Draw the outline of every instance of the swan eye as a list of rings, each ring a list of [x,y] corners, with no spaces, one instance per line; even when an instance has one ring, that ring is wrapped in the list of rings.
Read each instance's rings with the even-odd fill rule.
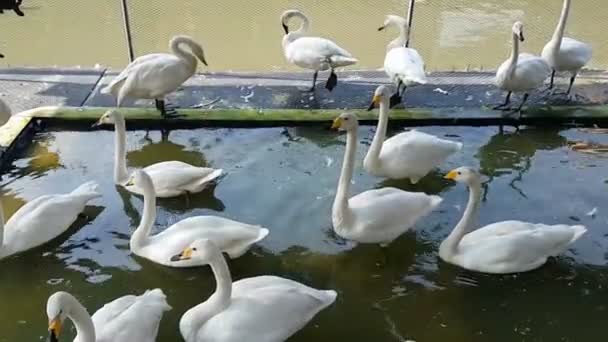
[[[346,121],[348,121],[350,119],[347,117],[343,119]]]
[[[459,171],[458,170],[457,175],[461,175],[463,174]]]
[[[192,248],[192,251],[197,251],[197,248]]]

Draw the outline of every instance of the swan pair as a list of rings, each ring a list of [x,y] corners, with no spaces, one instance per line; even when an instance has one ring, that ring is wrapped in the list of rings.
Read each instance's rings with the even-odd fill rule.
[[[332,224],[337,234],[343,238],[363,243],[377,243],[384,247],[412,227],[421,218],[427,215],[443,201],[439,196],[410,192],[390,187],[366,191],[348,199],[349,189],[353,173],[357,142],[358,120],[355,114],[345,113],[334,120],[332,128],[347,131],[346,149],[336,195],[332,209]],[[412,131],[399,134],[385,141],[391,93],[388,86],[380,86],[376,90],[371,107],[379,105],[379,120],[375,135],[363,164],[366,171],[373,175],[398,179],[407,177],[414,183],[427,174],[431,169],[462,148],[462,143],[444,140],[422,132]]]
[[[338,79],[334,69],[338,67],[342,67],[355,64],[358,60],[352,56],[349,52],[339,46],[334,41],[319,37],[308,36],[309,32],[310,22],[308,18],[299,10],[287,10],[281,16],[280,20],[285,33],[282,39],[282,46],[285,57],[289,63],[296,65],[302,68],[314,70],[313,81],[310,91],[314,91],[319,71],[331,70],[330,75],[325,86],[329,91],[333,90],[337,84]],[[299,18],[302,22],[300,27],[296,30],[290,32],[288,25],[292,18]]]
[[[94,182],[88,182],[81,185],[69,194],[60,194],[44,195],[30,201],[17,210],[5,224],[2,207],[0,204],[0,259],[38,247],[54,239],[67,230],[81,213],[88,202],[101,196],[97,189],[98,185]]]
[[[222,169],[216,169],[204,167],[196,167],[180,161],[164,161],[143,168],[152,179],[157,197],[165,198],[178,196],[180,195],[199,192],[203,190],[222,175]],[[130,192],[140,195],[144,195],[144,190],[136,184],[127,184],[129,177],[126,165],[126,125],[124,117],[121,113],[115,110],[110,110],[103,114],[94,126],[99,126],[103,124],[112,124],[115,128],[114,181],[117,185],[123,186]]]
[[[207,300],[184,313],[179,324],[181,334],[186,342],[222,341],[229,342],[254,341],[259,342],[282,342],[302,328],[319,312],[333,303],[338,295],[334,290],[318,290],[288,279],[274,276],[261,276],[243,279],[233,283],[228,266],[218,247],[209,239],[199,239],[172,258],[174,262],[190,262],[210,265],[216,280],[216,291]],[[52,295],[47,302],[47,315],[49,319],[49,336],[51,342],[55,342],[61,333],[64,320],[68,318],[74,322],[77,332],[76,342],[110,341],[115,342],[152,342],[156,340],[159,324],[164,312],[172,308],[166,303],[166,297],[160,289],[156,289],[139,296],[125,296],[107,304],[91,318],[84,307],[71,295],[65,292],[59,292]]]
[[[161,53],[148,54],[135,59],[109,84],[100,91],[104,94],[111,94],[117,98],[116,107],[120,107],[126,98],[145,99],[154,99],[156,107],[163,117],[174,117],[176,113],[168,113],[165,107],[164,97],[174,91],[193,75],[196,71],[197,65],[197,59],[207,66],[203,48],[189,36],[178,35],[172,38],[168,46],[173,54]],[[190,51],[184,50],[183,46],[187,46]]]
[[[381,31],[388,27],[396,27],[399,31],[399,35],[387,45],[387,50],[384,62],[384,70],[394,84],[396,84],[397,91],[390,97],[390,108],[402,102],[402,97],[407,87],[428,83],[424,69],[424,62],[417,50],[405,46],[409,40],[410,30],[407,20],[402,17],[395,15],[387,15],[383,25],[377,29]],[[403,85],[403,90],[400,89]]]

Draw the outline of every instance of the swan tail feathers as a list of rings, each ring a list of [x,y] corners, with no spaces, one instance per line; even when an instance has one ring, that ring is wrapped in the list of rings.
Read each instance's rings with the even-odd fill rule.
[[[334,67],[339,67],[352,65],[358,63],[357,59],[353,57],[343,56],[335,55],[337,56],[334,56],[330,57],[331,62]]]
[[[574,225],[576,226],[572,226],[572,228],[574,231],[574,235],[572,239],[571,238],[570,243],[572,243],[576,241],[581,237],[587,232],[587,228],[585,226],[581,225]]]
[[[337,297],[337,292],[333,290],[320,290],[322,291],[318,291],[319,296],[317,296],[319,300],[323,302],[322,309],[323,309],[334,303]]]
[[[443,199],[442,197],[435,195],[430,195],[430,207],[433,209],[437,208],[441,203],[442,203]]]
[[[166,299],[167,297],[161,289],[157,288],[158,289],[148,290],[140,297],[145,300],[150,304],[154,305],[154,306],[159,308],[163,311],[170,311],[172,308],[168,303]]]
[[[200,180],[199,184],[204,185],[210,182],[215,181],[215,182],[219,181],[224,174],[222,169],[215,169]]]
[[[85,197],[87,201],[92,199],[101,197],[102,195],[99,191],[99,186],[97,182],[93,181],[89,181],[81,185],[71,192],[71,195],[76,196]]]
[[[258,242],[262,240],[267,236],[268,236],[270,232],[269,229],[265,228],[259,228],[259,232],[257,237],[254,241],[254,243]]]

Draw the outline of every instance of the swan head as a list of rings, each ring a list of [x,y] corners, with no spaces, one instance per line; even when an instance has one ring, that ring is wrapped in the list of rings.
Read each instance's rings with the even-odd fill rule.
[[[400,16],[394,15],[386,15],[385,20],[382,26],[378,28],[378,31],[381,31],[388,27],[388,26],[393,25],[397,27],[400,27],[407,28],[407,20],[404,18]]]
[[[57,342],[61,333],[64,321],[70,314],[72,309],[69,304],[71,301],[72,296],[66,292],[57,292],[50,296],[47,302],[47,316],[49,320],[49,336],[48,341],[53,342]]]
[[[151,178],[145,171],[140,169],[133,172],[131,176],[125,184],[125,186],[135,186],[143,189],[148,188],[152,186],[153,188],[153,183]]]
[[[452,170],[445,175],[443,178],[453,180],[457,182],[464,183],[468,185],[478,184],[481,183],[481,177],[479,173],[470,167],[463,166]]]
[[[199,239],[191,243],[190,246],[185,249],[179,254],[171,257],[171,261],[175,262],[185,260],[197,259],[198,260],[208,264],[212,262],[214,258],[218,257],[221,253],[221,252],[215,243],[209,239]]]
[[[357,116],[353,113],[344,113],[334,119],[333,123],[331,127],[333,129],[337,129],[343,131],[350,131],[356,129],[358,126],[358,120]]]
[[[92,127],[95,127],[100,126],[104,124],[115,124],[118,119],[121,118],[121,114],[118,111],[114,110],[107,110]]]
[[[288,25],[291,18],[296,17],[303,19],[305,18],[305,15],[300,11],[295,9],[291,9],[283,12],[281,16],[281,23],[285,34],[289,34],[289,29]]]
[[[371,102],[369,108],[368,106],[368,111],[370,111],[381,103],[384,98],[388,99],[392,96],[393,91],[392,87],[384,85],[381,85],[375,90],[374,95]]]
[[[514,34],[518,37],[520,42],[524,42],[523,27],[523,23],[519,21],[518,21],[514,23],[512,28],[513,34]]]

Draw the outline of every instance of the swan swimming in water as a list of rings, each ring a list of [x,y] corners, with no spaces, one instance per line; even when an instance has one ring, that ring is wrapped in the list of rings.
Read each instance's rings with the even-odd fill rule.
[[[319,312],[332,304],[338,295],[334,290],[319,290],[288,279],[275,276],[259,276],[241,279],[233,283],[227,263],[217,246],[211,240],[201,239],[194,242],[180,253],[171,259],[176,262],[194,259],[196,263],[210,265],[216,281],[216,290],[206,301],[186,311],[181,318],[179,324],[181,335],[186,342],[204,342],[208,341],[223,342],[283,342],[302,328]]]
[[[524,41],[523,25],[520,21],[513,23],[512,32],[512,38],[513,42],[511,56],[506,61],[501,64],[496,73],[495,81],[498,88],[508,91],[506,98],[504,103],[494,107],[494,109],[510,110],[509,105],[512,92],[525,92],[521,103],[515,112],[519,112],[521,118],[522,109],[529,96],[529,92],[541,86],[550,72],[550,68],[543,58],[526,53],[519,53],[519,43]]]
[[[461,219],[451,233],[441,244],[439,250],[439,256],[445,261],[473,271],[497,274],[515,273],[529,271],[541,266],[546,262],[548,257],[556,256],[564,251],[588,230],[582,225],[567,225],[563,224],[551,225],[518,221],[513,220],[496,222],[474,230],[474,226],[481,196],[481,184],[480,175],[474,170],[468,167],[460,167],[449,172],[444,178],[468,185],[469,189],[469,201]]]
[[[334,68],[352,65],[358,62],[349,52],[342,48],[332,41],[324,38],[308,36],[309,25],[309,20],[300,10],[287,10],[281,16],[281,23],[285,33],[282,42],[284,54],[288,62],[296,65],[302,68],[314,70],[313,83],[310,91],[314,91],[319,71],[332,70],[325,86],[330,92],[337,84],[338,78],[334,71]],[[303,22],[298,30],[290,32],[288,26],[289,21],[295,17],[300,18]]]
[[[47,342],[58,342],[63,329],[64,322],[67,317],[74,323],[77,335],[73,342],[156,342],[160,321],[165,311],[172,310],[166,300],[165,294],[159,289],[149,290],[139,296],[129,295],[118,298],[102,307],[91,317],[85,307],[73,296],[66,292],[57,292],[49,297],[46,308],[49,324],[49,335]]]
[[[181,35],[171,38],[169,46],[173,54],[163,53],[157,53],[145,55],[135,59],[108,85],[102,89],[101,93],[114,95],[117,99],[117,107],[120,107],[126,98],[151,99],[155,100],[156,107],[164,117],[171,117],[177,114],[168,114],[165,106],[164,97],[178,88],[196,72],[197,64],[197,58],[205,65],[207,65],[202,47],[190,37]],[[184,50],[183,46],[187,46],[191,51]]]
[[[394,84],[396,84],[397,90],[395,94],[390,98],[390,108],[402,102],[402,96],[408,86],[413,86],[428,83],[424,69],[424,62],[417,50],[404,46],[409,38],[410,30],[406,19],[395,15],[387,15],[383,26],[379,27],[377,31],[381,31],[390,26],[393,26],[399,29],[399,36],[388,44],[386,50],[387,50],[384,62],[384,70]],[[402,85],[404,90],[400,91]]]
[[[569,94],[580,69],[584,67],[590,60],[592,56],[592,49],[590,45],[568,37],[564,37],[566,23],[569,13],[571,0],[564,0],[561,15],[552,38],[544,47],[541,54],[542,56],[552,69],[550,84],[549,89],[553,88],[556,71],[565,71],[571,74],[569,86],[566,92],[567,96]]]

